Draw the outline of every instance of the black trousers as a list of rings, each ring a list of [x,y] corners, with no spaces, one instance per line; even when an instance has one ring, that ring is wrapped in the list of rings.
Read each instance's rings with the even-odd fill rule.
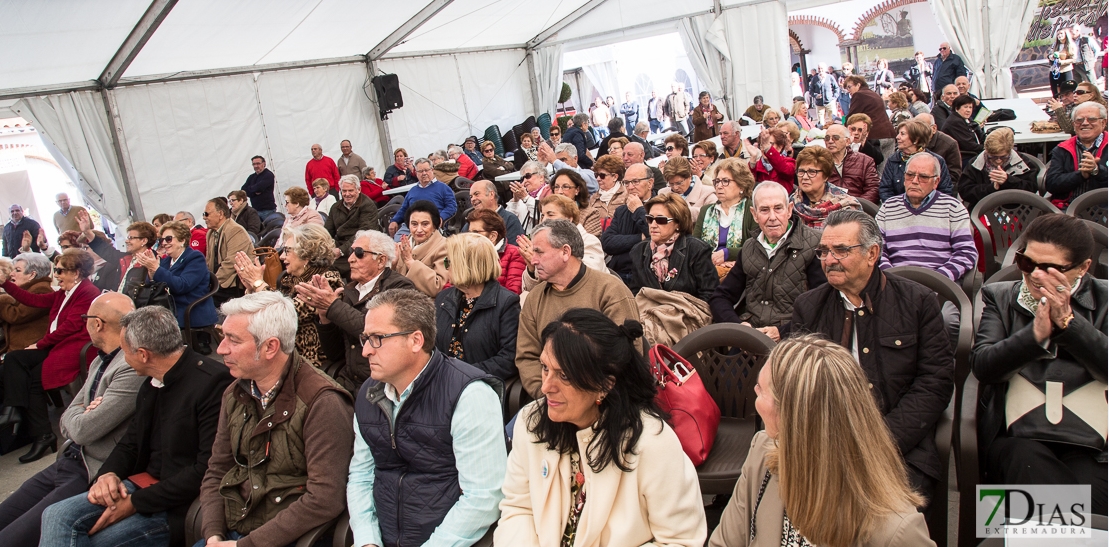
[[[42,385],[42,365],[49,353],[48,350],[19,350],[6,353],[3,374],[4,404],[8,406],[21,408],[23,423],[27,431],[32,437],[47,435],[52,431],[49,421],[46,395]]]
[[[228,300],[244,296],[245,290],[234,285],[227,288],[220,288],[213,294],[212,298],[214,305],[218,308]]]
[[[937,485],[937,480],[923,473],[912,465],[906,464],[910,486],[918,493],[925,498],[925,504],[918,509],[921,513],[925,513],[931,505]]]
[[[26,481],[23,485],[0,504],[0,547],[18,547],[38,545],[40,536],[41,515],[48,506],[88,490],[88,476],[86,467],[77,449],[71,448],[53,464]]]
[[[986,459],[987,472],[990,479],[1003,484],[1087,484],[1091,486],[1092,513],[1107,515],[1107,473],[1109,466],[1104,462],[1098,462],[1099,453],[1096,449],[1058,443],[1051,443],[1019,438],[998,436],[988,448]]]

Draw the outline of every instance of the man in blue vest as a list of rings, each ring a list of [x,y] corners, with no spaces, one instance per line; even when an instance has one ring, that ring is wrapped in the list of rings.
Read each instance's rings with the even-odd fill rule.
[[[500,381],[470,365],[442,354],[434,347],[436,314],[432,299],[415,290],[395,289],[381,292],[369,302],[361,341],[372,375],[361,388],[355,402],[355,440],[347,491],[350,522],[356,546],[475,544],[498,518],[501,489],[507,462],[499,399]]]

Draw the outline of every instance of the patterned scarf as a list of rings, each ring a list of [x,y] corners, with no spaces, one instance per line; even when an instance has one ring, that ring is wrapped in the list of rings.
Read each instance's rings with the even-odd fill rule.
[[[652,252],[651,267],[655,273],[661,286],[664,282],[669,280],[672,276],[669,272],[669,257],[673,249],[675,243],[680,234],[676,232],[667,240],[661,244],[657,244],[652,241],[650,245]]]
[[[702,227],[702,240],[709,244],[714,251],[721,248],[719,243],[721,224],[720,218],[723,206],[718,203],[709,209],[705,216],[704,223]],[[744,211],[748,206],[748,201],[745,197],[733,209],[725,247],[740,247],[743,242],[743,225]]]
[[[1022,280],[1020,286],[1017,299],[1020,306],[1035,315],[1037,311],[1040,301],[1036,298],[1032,296],[1030,290],[1027,285],[1022,276]],[[1081,281],[1081,277],[1076,279],[1070,290],[1071,295],[1075,294]]]
[[[846,190],[830,183],[826,183],[825,191],[821,201],[812,203],[798,185],[793,198],[794,209],[808,227],[821,228],[826,217],[833,211],[849,206],[857,208],[857,201],[848,194]]]

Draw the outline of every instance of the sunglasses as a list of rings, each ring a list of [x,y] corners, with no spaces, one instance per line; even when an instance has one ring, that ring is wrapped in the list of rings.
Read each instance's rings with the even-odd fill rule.
[[[1091,94],[1091,92],[1087,90],[1081,89],[1079,89],[1073,92],[1075,93],[1073,94],[1081,96],[1084,95]]]
[[[168,244],[172,243],[174,239],[173,236],[167,236],[160,238],[158,241],[163,244]]]
[[[374,257],[383,256],[382,253],[371,251],[358,247],[351,247],[351,253],[358,259],[362,259],[367,254],[374,256]]]
[[[66,272],[72,272],[76,271],[75,269],[54,267],[53,272],[57,275],[59,275]]]
[[[1034,261],[1023,254],[1023,252],[1016,252],[1014,262],[1017,266],[1019,270],[1026,274],[1032,274],[1037,268],[1045,272],[1050,268],[1062,273],[1069,271],[1075,268],[1079,264],[1072,264],[1068,266],[1064,266],[1048,263],[1039,263]]]
[[[677,222],[674,218],[662,216],[655,216],[647,215],[644,220],[649,224],[654,223],[660,225],[666,225],[672,222]]]
[[[666,152],[671,152],[675,150],[675,147],[673,146],[666,146],[665,149]]]

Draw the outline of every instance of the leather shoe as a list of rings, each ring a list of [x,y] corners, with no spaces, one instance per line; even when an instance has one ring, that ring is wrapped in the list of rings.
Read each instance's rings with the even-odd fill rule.
[[[18,424],[21,420],[21,416],[17,408],[12,406],[5,406],[0,413],[0,428],[3,428],[13,424]]]
[[[52,453],[56,453],[57,449],[57,437],[52,433],[36,438],[33,443],[28,453],[18,458],[20,463],[30,463],[36,461],[46,455],[48,450]]]

